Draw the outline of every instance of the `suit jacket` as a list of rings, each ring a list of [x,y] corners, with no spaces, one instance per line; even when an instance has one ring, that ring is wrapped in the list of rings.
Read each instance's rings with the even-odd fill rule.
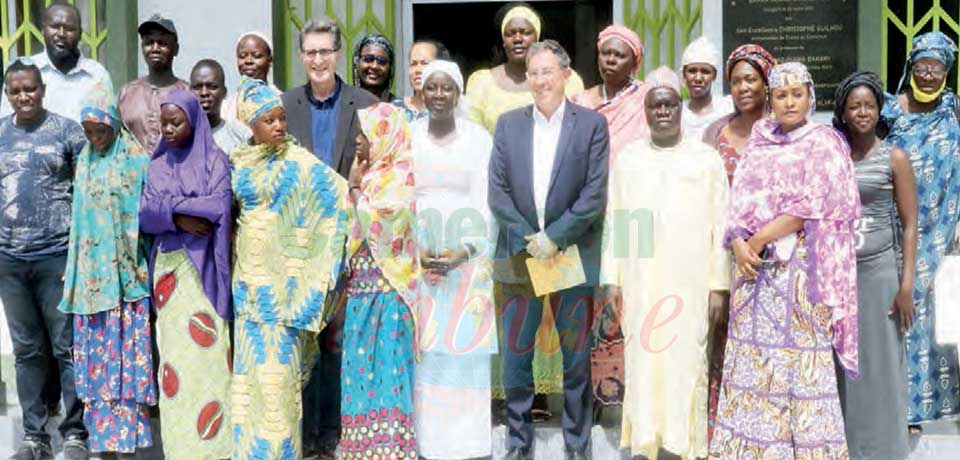
[[[340,99],[334,138],[333,163],[332,167],[343,177],[347,178],[354,160],[355,150],[354,140],[361,131],[357,110],[369,107],[379,101],[376,97],[364,90],[349,85],[341,81]],[[312,151],[313,143],[311,105],[307,91],[311,91],[309,83],[302,86],[291,89],[282,95],[282,102],[287,114],[289,133],[295,137],[302,146]]]
[[[603,115],[567,101],[546,202],[544,221],[546,235],[562,249],[574,244],[578,246],[589,286],[597,285],[599,274],[603,218],[606,204],[607,188],[609,136],[607,123]],[[490,160],[488,193],[489,205],[500,228],[496,252],[497,259],[512,257],[524,251],[527,243],[524,237],[540,231],[536,210],[540,204],[534,202],[533,185],[533,105],[505,113],[499,117],[495,130],[494,145]]]

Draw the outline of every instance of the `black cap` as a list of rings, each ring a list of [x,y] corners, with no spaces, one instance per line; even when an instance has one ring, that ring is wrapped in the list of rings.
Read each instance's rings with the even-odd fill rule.
[[[154,14],[148,19],[139,25],[138,29],[138,34],[141,36],[153,29],[159,29],[177,36],[177,31],[172,20],[165,18],[158,14]]]

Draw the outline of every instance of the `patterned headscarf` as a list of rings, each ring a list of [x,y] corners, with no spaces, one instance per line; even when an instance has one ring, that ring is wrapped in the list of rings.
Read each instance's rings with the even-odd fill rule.
[[[834,96],[834,115],[832,123],[835,128],[842,132],[847,132],[846,125],[843,119],[843,115],[846,109],[846,101],[851,92],[855,89],[862,86],[867,87],[873,94],[876,99],[877,107],[879,111],[885,101],[884,96],[883,84],[878,75],[872,72],[858,71],[848,76],[837,86]],[[877,129],[881,136],[885,134],[887,130],[885,121],[883,117],[879,117]]]
[[[500,26],[501,35],[505,32],[506,28],[510,21],[517,18],[524,19],[532,25],[535,31],[535,40],[539,40],[542,25],[539,17],[535,11],[526,6],[521,5],[512,8],[505,14]]]
[[[393,104],[379,103],[357,112],[363,132],[370,142],[370,156],[368,169],[360,183],[360,195],[355,204],[358,217],[349,236],[347,258],[352,257],[365,240],[384,276],[410,308],[413,320],[419,316],[415,313],[416,289],[420,274],[419,254],[415,228],[416,222],[416,210],[414,190],[413,156],[411,152],[410,131],[404,112]]]
[[[690,43],[684,51],[681,60],[681,71],[687,64],[700,63],[705,63],[710,65],[714,68],[716,72],[720,72],[722,64],[722,58],[720,52],[710,39],[706,36],[702,36]]]
[[[92,143],[87,143],[76,160],[67,261],[64,276],[64,292],[57,309],[66,313],[88,315],[112,309],[120,302],[133,302],[149,296],[148,267],[146,245],[140,240],[139,207],[143,183],[146,176],[150,158],[137,141],[120,123],[113,90],[111,85],[100,83],[90,91],[83,106],[83,121],[107,124],[117,130],[117,135],[112,145],[104,152],[95,151]]]
[[[88,94],[81,110],[80,121],[98,123],[107,125],[117,130],[122,126],[121,119],[116,101],[111,88],[101,84],[96,87],[92,90]]]
[[[732,70],[739,61],[747,61],[759,69],[764,82],[768,83],[768,75],[772,67],[776,66],[776,59],[769,52],[759,45],[753,44],[746,44],[738,47],[731,53],[726,62],[725,69],[725,76],[729,81]]]
[[[357,44],[354,50],[353,57],[353,86],[360,86],[361,81],[360,76],[359,64],[362,49],[369,45],[380,47],[386,52],[390,64],[386,82],[384,84],[384,88],[391,88],[394,71],[395,56],[393,46],[389,39],[383,35],[378,33],[371,33],[361,39]]]
[[[609,40],[613,38],[617,38],[625,42],[633,52],[635,61],[631,73],[636,74],[642,64],[644,55],[644,49],[640,39],[636,32],[624,26],[615,24],[607,27],[599,33],[597,45],[598,50]]]
[[[245,77],[241,83],[240,92],[240,97],[237,109],[238,118],[249,126],[252,126],[254,122],[267,112],[277,107],[282,107],[281,92],[277,89],[269,85],[262,81]]]
[[[940,31],[933,31],[914,37],[912,44],[912,49],[909,56],[909,61],[911,64],[922,58],[933,58],[943,63],[948,70],[952,67],[956,59],[957,47],[952,39]]]
[[[942,32],[938,31],[933,31],[914,37],[912,43],[912,47],[907,60],[904,66],[903,74],[897,88],[896,93],[899,93],[905,81],[907,80],[909,67],[913,65],[916,61],[922,58],[932,58],[944,64],[948,71],[952,68],[955,62],[958,50],[954,41]]]
[[[811,101],[807,116],[812,116],[816,109],[816,100],[814,83],[812,77],[806,67],[802,63],[796,62],[786,62],[775,66],[769,73],[769,88],[771,91],[776,88],[798,84],[803,84],[807,86],[811,99]]]

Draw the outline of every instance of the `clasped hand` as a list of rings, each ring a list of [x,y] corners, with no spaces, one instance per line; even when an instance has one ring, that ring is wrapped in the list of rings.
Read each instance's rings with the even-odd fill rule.
[[[527,242],[526,251],[535,258],[540,259],[549,259],[555,256],[559,251],[558,246],[549,239],[549,237],[542,231],[532,235],[524,236]]]

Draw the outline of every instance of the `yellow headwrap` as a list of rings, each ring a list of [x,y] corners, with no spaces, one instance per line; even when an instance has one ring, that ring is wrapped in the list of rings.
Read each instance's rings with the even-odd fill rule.
[[[539,40],[541,29],[541,22],[539,16],[531,9],[525,6],[517,6],[510,9],[505,15],[501,24],[501,34],[504,33],[509,22],[514,19],[519,18],[524,19],[532,25],[535,31],[537,40]]]

